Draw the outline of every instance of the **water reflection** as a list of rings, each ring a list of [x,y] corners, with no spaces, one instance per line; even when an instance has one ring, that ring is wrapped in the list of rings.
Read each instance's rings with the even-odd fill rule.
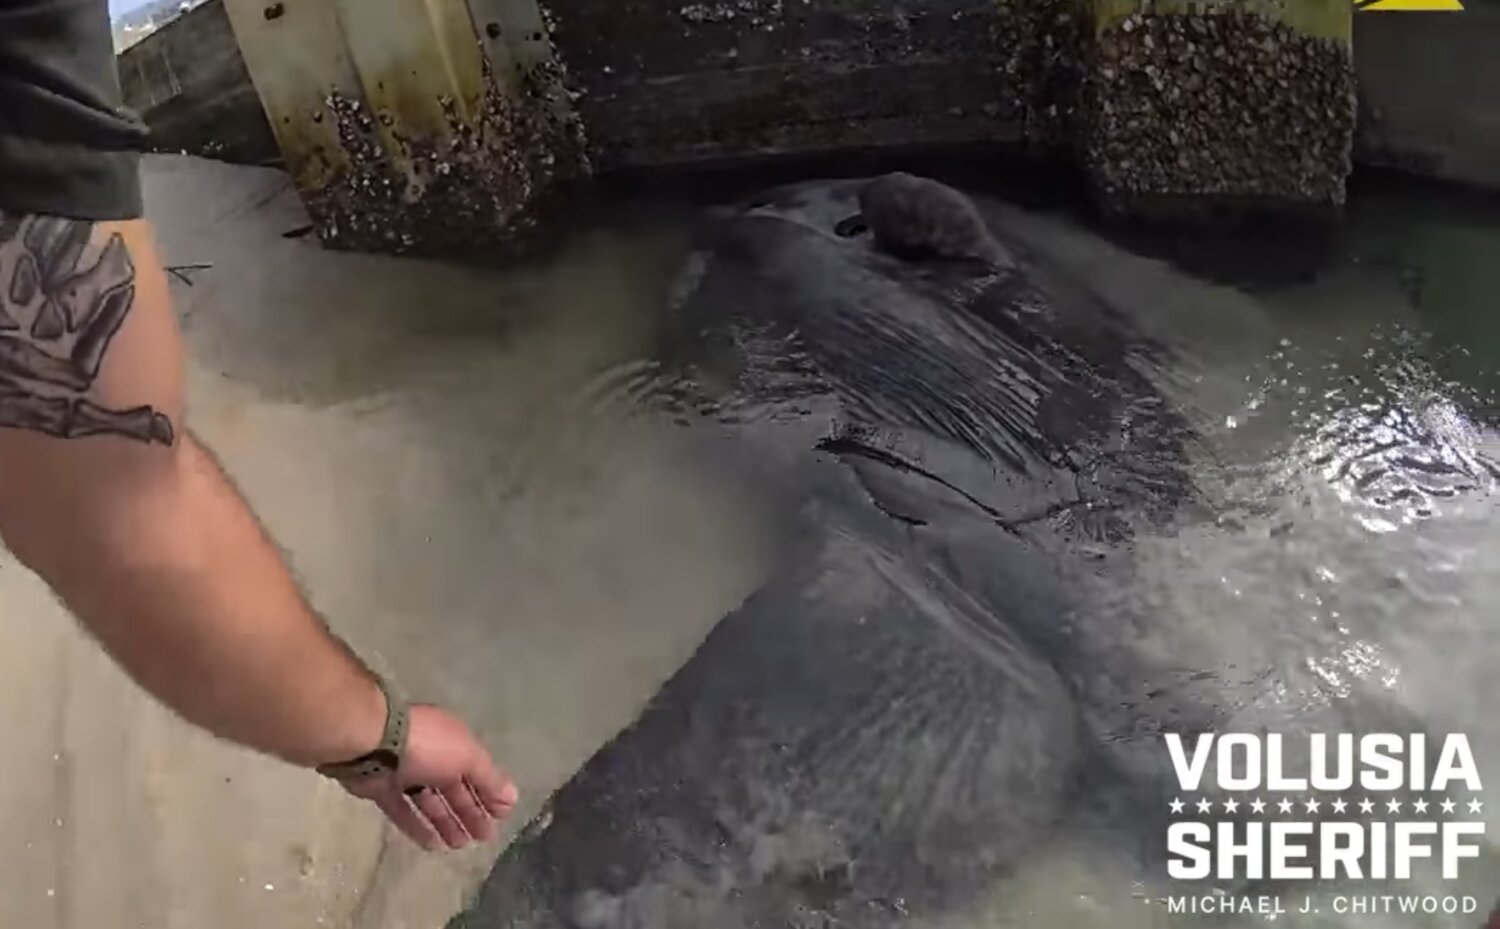
[[[1261,415],[1277,415],[1266,408],[1279,406],[1292,442],[1279,463],[1284,479],[1304,469],[1319,474],[1370,532],[1389,532],[1434,515],[1443,502],[1463,494],[1492,492],[1500,472],[1494,457],[1493,433],[1475,418],[1487,403],[1476,391],[1458,382],[1442,380],[1429,356],[1432,342],[1405,328],[1382,327],[1350,339],[1339,337],[1330,349],[1301,351],[1287,339],[1267,361],[1272,370],[1246,405],[1245,420]]]

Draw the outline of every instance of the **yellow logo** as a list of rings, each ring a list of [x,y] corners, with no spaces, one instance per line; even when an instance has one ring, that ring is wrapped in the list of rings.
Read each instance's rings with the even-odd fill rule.
[[[1353,0],[1358,12],[1394,12],[1398,11],[1415,12],[1456,12],[1465,10],[1461,0]]]

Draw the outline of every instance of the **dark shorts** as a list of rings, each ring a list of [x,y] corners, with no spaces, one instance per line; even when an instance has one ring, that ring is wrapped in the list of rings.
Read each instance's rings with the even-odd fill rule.
[[[106,0],[0,0],[0,211],[43,213],[86,219],[127,219],[140,217],[142,207],[138,165],[147,132],[143,124],[123,108]]]

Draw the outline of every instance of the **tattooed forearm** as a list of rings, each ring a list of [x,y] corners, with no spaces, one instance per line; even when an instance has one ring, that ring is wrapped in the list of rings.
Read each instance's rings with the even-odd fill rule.
[[[28,429],[64,439],[106,434],[122,436],[148,443],[171,445],[175,435],[170,419],[148,406],[116,411],[100,406],[90,395],[112,341],[129,314],[135,298],[135,270],[124,242],[118,232],[97,243],[93,222],[41,216],[11,216],[0,211],[0,428]]]

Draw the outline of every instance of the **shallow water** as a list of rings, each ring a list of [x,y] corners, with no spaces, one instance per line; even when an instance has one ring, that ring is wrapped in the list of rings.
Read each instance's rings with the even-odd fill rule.
[[[772,327],[746,327],[708,370],[710,396],[665,377],[651,350],[667,325],[699,202],[629,199],[585,217],[555,251],[525,267],[495,272],[326,252],[279,234],[305,222],[283,177],[182,159],[153,159],[147,178],[168,261],[214,265],[174,288],[192,356],[193,424],[223,456],[337,628],[425,695],[452,703],[482,731],[522,784],[529,814],[623,725],[776,561],[802,554],[798,506],[847,490],[803,459],[828,433],[814,355]],[[1129,567],[1087,585],[1103,635],[1088,655],[1108,668],[1152,667],[1151,681],[1098,678],[1091,686],[1142,708],[1231,694],[1213,709],[1224,726],[1293,730],[1327,720],[1468,733],[1483,775],[1500,772],[1500,681],[1491,615],[1500,590],[1500,523],[1493,517],[1500,326],[1490,295],[1500,281],[1500,209],[1428,191],[1366,188],[1352,205],[1348,229],[1327,254],[1281,266],[1272,248],[1223,268],[1192,254],[1115,245],[1070,212],[1039,207],[1004,212],[1016,235],[1173,352],[1171,364],[1135,359],[1170,404],[1125,410],[1139,422],[1181,421],[1195,434],[1180,450],[1199,499],[1158,519],[1132,522]],[[8,624],[0,678],[26,704],[61,706],[57,719],[21,733],[20,765],[0,785],[9,873],[0,877],[0,923],[104,926],[121,913],[145,925],[433,925],[460,906],[489,863],[424,857],[379,838],[372,815],[273,766],[194,737],[116,678],[38,589],[5,565],[6,600],[36,622]],[[915,354],[934,366],[898,403],[851,408],[947,435],[946,446],[894,433],[839,435],[883,507],[879,541],[901,540],[912,519],[977,513],[1113,544],[1122,524],[1068,503],[1066,486],[1008,491],[980,461],[1043,464],[1005,410],[1040,410],[1037,365],[989,386],[982,376],[995,333],[940,324],[902,342],[853,318],[820,330],[870,391],[886,383],[868,348]],[[917,913],[895,900],[887,916],[911,924],[961,928],[1188,926],[1205,920],[1165,913],[1163,859],[1119,830],[1060,830],[1019,850],[1019,863],[946,911]],[[980,679],[943,676],[893,711],[877,699],[818,744],[842,814],[904,772],[962,771],[930,748],[893,755],[895,742],[942,728],[947,699]],[[809,822],[773,833],[739,820],[756,854],[702,898],[696,874],[669,871],[630,899],[645,913],[708,926],[742,883],[836,860],[844,851]],[[854,524],[813,602],[877,601],[863,524]],[[961,647],[1022,678],[1045,671],[1018,658],[1017,633],[935,608]],[[1047,427],[1085,442],[1117,421],[1091,416],[1090,398],[1059,391]],[[1138,467],[1087,490],[1119,510],[1164,494],[1158,473]],[[763,903],[845,893],[837,869],[764,885]],[[878,556],[882,582],[941,607],[962,595]],[[570,925],[622,925],[619,900],[602,893],[573,900]],[[1500,878],[1494,849],[1446,893],[1474,893],[1487,908]],[[745,346],[767,355],[754,403],[734,391]],[[1010,718],[1011,745],[1044,754],[1057,733]],[[1386,917],[1347,921],[1358,926],[1477,926],[1480,921]],[[1122,711],[1112,744],[1156,746]],[[199,823],[211,819],[237,842],[204,853]],[[1154,831],[1171,796],[1151,796]],[[140,760],[123,780],[113,772],[120,756]],[[1024,346],[1024,316],[1002,344]],[[1341,925],[1329,915],[1291,925]]]
[[[688,386],[647,359],[607,369],[589,387],[594,409],[616,406],[685,424],[712,449],[721,426],[750,442],[733,446],[735,461],[703,459],[787,499],[835,491],[785,486],[811,477],[788,446],[875,461],[878,485],[859,472],[883,517],[921,527],[942,497],[1013,529],[1039,521],[1107,543],[1129,536],[1129,569],[1085,578],[1095,622],[1108,627],[1081,654],[1105,660],[1101,678],[1080,685],[1094,697],[1121,697],[1119,719],[1160,718],[1172,702],[1207,701],[1219,730],[1465,732],[1482,774],[1500,770],[1500,729],[1493,608],[1500,592],[1497,406],[1499,339],[1488,296],[1500,272],[1500,209],[1437,191],[1361,188],[1342,235],[1321,255],[1273,268],[1274,248],[1247,274],[1243,261],[1213,285],[1214,268],[1192,255],[1191,270],[1114,245],[1067,212],[997,207],[1009,233],[1057,273],[1057,285],[1088,287],[1166,353],[1078,341],[1065,311],[1054,333],[1082,354],[1050,353],[1045,339],[1032,345],[1024,292],[1005,296],[1022,310],[997,330],[866,301],[862,315],[783,317],[785,301],[830,300],[863,278],[820,278],[814,254],[801,287],[759,298],[729,290],[708,295],[738,315],[719,349],[710,340]],[[1163,860],[1119,850],[1120,832],[1072,828],[1039,843],[978,896],[940,915],[893,910],[907,924],[974,926],[1185,926],[1209,917],[1168,914]],[[923,777],[914,734],[937,724],[943,684],[931,694],[900,691],[824,749],[813,771],[855,785]],[[588,891],[574,919],[602,925],[683,925],[719,919],[737,891],[705,891],[690,874],[669,869],[620,898]],[[1294,926],[1478,925],[1491,903],[1500,857],[1489,848],[1450,885],[1425,877],[1385,892],[1473,894],[1481,912],[1466,917],[1283,915]],[[1111,407],[1095,392],[1070,396],[1070,364],[1111,364],[1117,355],[1169,400]],[[1039,423],[1093,455],[1134,462],[1077,493],[1047,481],[1047,443],[1026,424]],[[1181,452],[1194,494],[1178,518],[1121,528],[1108,513],[1178,496],[1167,459]],[[1029,675],[1005,629],[976,636],[955,613],[960,638],[1011,674]],[[849,853],[748,824],[759,849],[774,837],[797,862]],[[1160,745],[1150,730],[1113,732],[1126,772]],[[969,285],[925,277],[913,286],[914,299],[953,300]],[[762,894],[781,862],[718,877],[724,888],[755,882]],[[1376,890],[1327,885],[1281,890],[1294,908],[1304,896]],[[1008,468],[1044,475],[1040,485],[1023,492],[994,477]],[[1157,669],[1137,685],[1112,678],[1133,665]],[[887,428],[841,432],[839,416]],[[702,273],[690,263],[677,288],[693,290]],[[1116,430],[1127,448],[1094,445]],[[831,387],[821,375],[832,369],[844,379]],[[901,670],[925,681],[931,667]]]
[[[361,653],[418,697],[451,705],[480,733],[523,790],[517,828],[597,747],[623,726],[762,575],[753,505],[681,448],[682,429],[583,401],[591,377],[640,354],[682,248],[674,222],[653,223],[648,234],[620,222],[591,222],[547,261],[503,271],[326,251],[311,239],[282,237],[308,221],[286,174],[184,157],[152,156],[144,162],[147,208],[168,265],[207,265],[170,282],[188,353],[188,425],[214,449],[290,561],[315,606]],[[46,929],[436,926],[461,908],[498,853],[494,846],[459,855],[425,855],[385,827],[378,812],[321,779],[203,736],[151,701],[114,668],[33,577],[0,552],[0,700],[18,710],[0,796],[0,925]]]
[[[634,198],[580,219],[579,230],[534,264],[497,273],[323,252],[278,234],[302,221],[279,180],[204,213],[184,210],[195,183],[217,188],[222,174],[173,164],[168,179],[185,201],[162,231],[169,260],[216,264],[177,294],[194,360],[196,425],[228,461],[337,623],[406,678],[476,719],[536,804],[620,726],[777,560],[803,553],[799,508],[843,492],[808,457],[839,410],[818,373],[831,359],[856,387],[843,398],[857,418],[916,427],[836,436],[893,525],[979,512],[1019,527],[1040,523],[1113,545],[1123,530],[1110,514],[1162,498],[1158,520],[1129,522],[1129,563],[1085,585],[1095,620],[1084,692],[1129,707],[1099,715],[1122,770],[1160,755],[1138,712],[1203,703],[1221,728],[1336,729],[1341,723],[1468,733],[1482,773],[1500,770],[1492,607],[1500,591],[1500,526],[1493,514],[1500,331],[1488,297],[1500,275],[1500,210],[1429,192],[1370,189],[1354,202],[1345,234],[1315,260],[1262,247],[1222,268],[1198,250],[1120,246],[1065,210],[1001,208],[1005,228],[1052,265],[1058,287],[1087,286],[1171,356],[1123,352],[1169,403],[1117,408],[1082,390],[1023,314],[999,332],[932,314],[915,330],[900,299],[811,323],[801,340],[775,320],[800,294],[743,317],[720,353],[709,351],[689,385],[665,373],[655,350],[695,280],[688,244],[702,204]],[[891,903],[893,920],[948,927],[1194,925],[1165,911],[1162,857],[1127,831],[1074,828],[1026,845],[1016,865],[938,912]],[[667,869],[625,899],[587,892],[570,903],[574,924],[626,925],[624,905],[646,926],[716,925],[741,885],[758,885],[765,907],[810,895],[831,907],[844,888],[819,870],[848,852],[808,821],[771,829],[760,819],[730,817],[754,853],[707,891],[691,868]],[[912,735],[940,730],[947,699],[983,684],[970,670],[865,706],[849,727],[828,726],[811,754],[841,815],[901,777],[948,771],[940,738],[914,749]],[[365,853],[331,840],[312,850],[322,873],[352,864],[297,908],[235,903],[274,925],[314,913],[336,918],[352,896],[355,926],[429,924],[462,899],[425,876],[440,866],[392,850],[364,877]],[[854,524],[812,599],[843,609],[890,583],[926,605],[964,649],[1025,682],[1043,678],[1009,630],[950,607],[964,591],[939,590]],[[200,925],[239,884],[289,886],[280,846],[303,825],[288,821],[266,845],[150,898],[140,915]],[[1118,431],[1116,413],[1137,424],[1125,466],[1084,489],[1107,508],[1076,508],[1067,483],[997,484],[1006,467],[1051,468],[1034,424],[1081,447]],[[158,800],[159,873],[181,857],[183,822],[222,802],[208,796],[197,806]],[[1010,748],[1048,758],[1050,734],[1042,717],[1003,721]],[[1500,867],[1493,851],[1448,893],[1474,893],[1487,907]],[[913,287],[935,305],[968,293],[967,284],[928,277]],[[1198,497],[1176,512],[1178,452]],[[1085,363],[1117,357],[1108,340],[1083,341]],[[1395,915],[1354,920],[1361,927],[1421,924]],[[907,681],[945,668],[914,655]],[[788,600],[784,619],[802,618],[808,602]],[[886,573],[872,581],[863,565],[872,552]],[[1125,779],[1094,770],[1103,793]],[[865,869],[900,872],[900,854]],[[891,356],[917,360],[899,371],[881,366]],[[796,718],[795,693],[778,708]],[[1340,924],[1287,916],[1292,925]]]
[[[1129,608],[1155,616],[1160,651],[1225,679],[1254,683],[1229,728],[1281,732],[1296,721],[1377,693],[1394,730],[1467,733],[1487,788],[1500,760],[1494,606],[1500,599],[1497,408],[1500,342],[1491,305],[1500,280],[1500,210],[1447,193],[1365,187],[1351,206],[1348,226],[1328,259],[1308,281],[1238,288],[1268,315],[1275,344],[1243,347],[1241,358],[1197,371],[1178,396],[1193,410],[1209,446],[1195,465],[1195,477],[1216,501],[1216,519],[1141,540],[1138,580],[1116,593]],[[975,917],[975,925],[1191,925],[1208,917],[1168,917],[1147,875],[1099,875],[1063,853],[1060,861],[1039,863],[996,890],[994,908]],[[1352,892],[1475,894],[1478,916],[1331,915],[1284,915],[1279,921],[1300,926],[1478,926],[1494,894],[1500,859],[1490,843],[1483,859],[1447,885],[1433,878],[1375,892],[1369,884]],[[1212,354],[1219,301],[1210,295],[1200,303],[1204,330],[1189,341]],[[1128,883],[1144,905],[1123,920],[1120,901]],[[1352,888],[1314,885],[1323,898]],[[1287,906],[1301,906],[1302,891],[1292,891]]]

